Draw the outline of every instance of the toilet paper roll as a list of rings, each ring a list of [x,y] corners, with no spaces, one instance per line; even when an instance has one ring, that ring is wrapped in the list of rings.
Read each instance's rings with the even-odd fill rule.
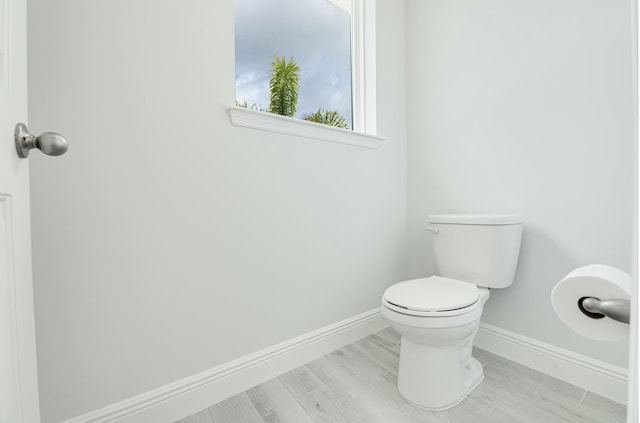
[[[596,264],[578,268],[572,271],[553,288],[551,298],[554,310],[560,319],[573,330],[579,334],[595,340],[608,341],[622,339],[628,336],[630,326],[607,317],[596,319],[587,316],[579,309],[578,302],[585,297],[593,297],[603,300],[629,300],[631,288],[631,277],[626,273],[614,267]]]

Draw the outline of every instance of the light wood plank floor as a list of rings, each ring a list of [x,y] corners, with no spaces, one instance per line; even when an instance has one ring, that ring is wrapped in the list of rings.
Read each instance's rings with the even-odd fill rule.
[[[485,379],[462,403],[447,411],[431,412],[418,409],[405,402],[396,391],[396,383],[400,338],[394,331],[388,328],[361,340],[177,422],[182,423],[306,423],[321,422],[344,423],[549,423],[581,422],[588,423],[625,423],[625,407],[602,397],[540,373],[480,349],[474,349],[474,355],[484,366]]]

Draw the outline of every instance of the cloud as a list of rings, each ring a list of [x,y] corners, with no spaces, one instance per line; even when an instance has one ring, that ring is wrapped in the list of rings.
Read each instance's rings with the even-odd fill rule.
[[[255,104],[261,109],[267,109],[269,105],[269,97],[268,84],[269,74],[266,72],[258,72],[254,70],[249,70],[239,74],[236,73],[236,99],[242,103],[246,99],[249,105]]]
[[[275,54],[286,58],[293,57],[301,69],[301,76],[297,117],[314,112],[320,108],[337,110],[351,123],[351,40],[350,15],[327,0],[235,0],[236,50],[236,92],[238,100],[245,98],[249,104],[256,103],[266,108],[269,104],[268,84],[270,64]]]

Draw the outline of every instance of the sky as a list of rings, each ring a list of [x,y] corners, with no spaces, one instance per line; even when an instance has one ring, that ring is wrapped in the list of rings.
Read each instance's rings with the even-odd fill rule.
[[[275,54],[288,60],[292,56],[300,68],[300,86],[296,117],[315,112],[320,108],[338,111],[352,128],[351,99],[351,42],[350,15],[327,0],[234,0],[235,14],[236,70],[236,98],[241,104],[245,98],[249,105],[255,104],[265,110],[269,105],[269,92],[270,66]]]

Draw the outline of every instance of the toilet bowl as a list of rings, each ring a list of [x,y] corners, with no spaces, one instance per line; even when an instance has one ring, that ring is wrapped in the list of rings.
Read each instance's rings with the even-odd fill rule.
[[[483,379],[482,365],[472,356],[473,340],[478,330],[484,305],[490,296],[490,288],[503,288],[511,285],[515,272],[520,245],[522,224],[518,215],[434,215],[429,217],[430,223],[438,225],[429,229],[434,233],[434,249],[439,270],[444,270],[438,275],[396,283],[385,290],[382,299],[382,313],[392,328],[401,335],[401,344],[397,386],[402,397],[415,406],[434,411],[445,410],[461,402]]]
[[[407,401],[418,407],[435,411],[447,409],[462,401],[483,379],[482,365],[471,355],[473,340],[478,329],[483,306],[489,296],[489,290],[464,282],[434,276],[400,283],[389,288],[383,297],[382,315],[389,321],[391,327],[401,335],[401,351],[398,382],[398,390]],[[398,299],[397,291],[402,289],[406,283],[414,285],[412,291],[419,292],[426,296],[442,297],[442,288],[448,285],[466,284],[475,291],[475,300],[462,308],[452,295],[448,295],[452,301],[449,303],[440,301],[440,310],[411,310]]]

